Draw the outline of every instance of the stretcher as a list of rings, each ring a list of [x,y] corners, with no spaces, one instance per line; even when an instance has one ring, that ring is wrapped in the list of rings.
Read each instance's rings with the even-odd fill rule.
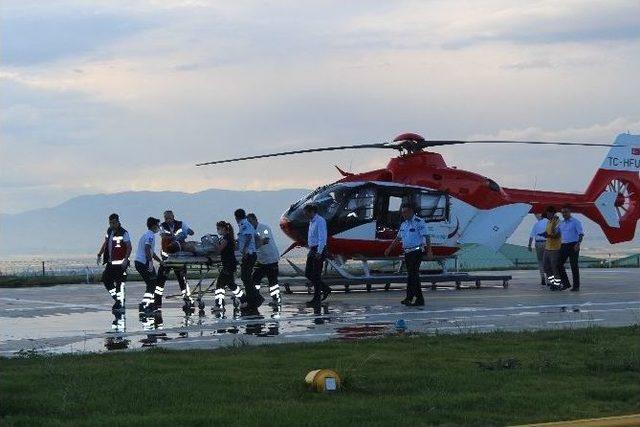
[[[183,310],[193,309],[196,304],[199,310],[204,310],[205,307],[204,296],[209,293],[213,293],[216,283],[215,279],[207,286],[202,283],[206,280],[205,274],[215,268],[219,271],[221,270],[221,259],[219,254],[195,255],[190,252],[177,252],[168,256],[163,262],[164,266],[171,267],[184,268],[187,273],[194,272],[198,274],[197,283],[193,288],[189,290],[188,278],[187,283],[188,295],[192,301],[195,296],[195,302],[190,308],[186,302]],[[184,296],[182,294],[166,295],[167,299]]]

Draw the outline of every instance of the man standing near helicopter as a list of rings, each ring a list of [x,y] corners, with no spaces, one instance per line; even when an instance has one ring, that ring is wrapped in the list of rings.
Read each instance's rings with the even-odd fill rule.
[[[328,297],[331,292],[331,288],[322,281],[322,271],[326,257],[327,231],[326,220],[318,214],[318,207],[314,204],[307,204],[303,209],[305,215],[309,221],[309,226],[307,239],[307,243],[309,250],[307,257],[305,271],[305,277],[312,283],[314,290],[314,295],[312,299],[305,304],[311,308],[318,306]]]
[[[432,254],[431,243],[426,224],[424,220],[416,215],[413,206],[408,203],[401,204],[401,215],[404,220],[401,225],[397,235],[391,244],[385,251],[385,256],[389,256],[391,252],[400,240],[402,243],[407,271],[407,295],[405,299],[401,301],[401,304],[409,306],[424,306],[424,298],[422,292],[420,278],[420,265],[426,252],[427,258],[432,258]]]

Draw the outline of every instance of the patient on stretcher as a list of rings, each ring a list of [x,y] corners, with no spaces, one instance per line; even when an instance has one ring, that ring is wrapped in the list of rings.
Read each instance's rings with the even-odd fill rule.
[[[161,243],[163,252],[173,255],[187,256],[191,255],[200,256],[220,255],[219,242],[219,237],[214,234],[207,234],[202,237],[200,242],[192,241],[180,241],[170,236],[163,237]]]

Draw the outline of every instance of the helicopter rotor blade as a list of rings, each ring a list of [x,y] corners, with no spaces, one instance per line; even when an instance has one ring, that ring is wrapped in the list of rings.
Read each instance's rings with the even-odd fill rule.
[[[462,144],[517,144],[540,145],[569,146],[598,147],[614,147],[610,144],[591,143],[573,142],[543,141],[529,141],[507,140],[429,140],[418,144],[424,144],[425,147],[453,145]]]
[[[384,142],[384,143],[362,144],[358,145],[336,146],[297,150],[282,152],[258,155],[214,161],[199,163],[195,166],[200,166],[220,164],[240,161],[273,157],[307,153],[318,152],[342,150],[352,149],[375,148],[398,148],[392,144]]]
[[[317,148],[295,150],[282,152],[242,157],[198,163],[196,166],[212,165],[257,159],[308,153],[355,149],[380,148],[403,150],[409,152],[413,152],[424,148],[453,145],[468,144],[516,144],[539,145],[566,146],[597,147],[613,147],[613,145],[608,144],[573,142],[541,141],[492,140],[423,140],[421,141],[400,141],[353,145],[321,147]]]

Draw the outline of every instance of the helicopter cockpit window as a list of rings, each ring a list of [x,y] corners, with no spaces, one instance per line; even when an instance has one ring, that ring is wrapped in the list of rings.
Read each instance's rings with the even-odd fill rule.
[[[441,193],[421,192],[417,194],[416,206],[418,210],[417,215],[428,221],[441,221],[447,219],[447,196]]]
[[[304,220],[303,207],[309,203],[315,203],[318,207],[318,213],[326,219],[334,216],[338,211],[348,189],[341,185],[329,185],[331,186],[320,187],[292,206],[290,219],[295,220]]]
[[[318,194],[310,201],[314,203],[318,206],[318,213],[325,218],[330,218],[334,216],[343,200],[345,195],[345,190],[341,187],[331,187],[326,190]]]
[[[374,213],[375,190],[372,186],[358,189],[350,195],[344,206],[340,216],[348,220],[361,221],[367,221],[373,219]]]

